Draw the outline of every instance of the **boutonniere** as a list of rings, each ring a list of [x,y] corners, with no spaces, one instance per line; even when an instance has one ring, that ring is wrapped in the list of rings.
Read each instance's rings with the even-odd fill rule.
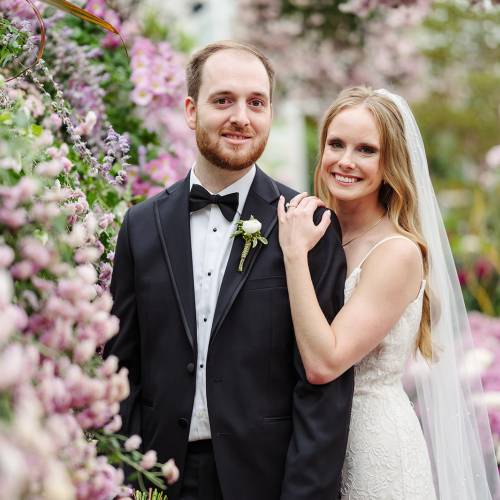
[[[268,245],[268,240],[264,237],[262,235],[260,231],[262,226],[260,222],[252,216],[249,220],[239,220],[236,226],[236,230],[231,237],[241,236],[245,242],[244,247],[242,251],[238,268],[239,273],[243,271],[244,262],[251,248],[255,248],[259,241],[264,245]]]

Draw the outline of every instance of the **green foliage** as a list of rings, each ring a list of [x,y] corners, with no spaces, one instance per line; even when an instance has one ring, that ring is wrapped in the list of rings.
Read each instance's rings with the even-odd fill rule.
[[[424,52],[430,67],[430,81],[421,83],[431,91],[424,101],[413,106],[418,121],[421,127],[431,170],[435,177],[453,179],[469,179],[475,177],[487,151],[500,142],[500,64],[500,35],[497,28],[500,23],[500,10],[493,10],[487,12],[454,3],[437,2],[425,23],[420,35]]]
[[[148,492],[144,492],[135,491],[134,496],[134,500],[167,500],[167,496],[161,491],[156,490],[158,489],[151,490],[153,489],[149,489]]]
[[[6,19],[2,18],[0,13],[0,68],[4,68],[9,64],[16,60],[22,53],[28,38],[28,36],[26,32],[21,31],[11,24],[11,22]]]
[[[500,260],[498,250],[500,246],[500,190],[498,173],[491,172],[484,181],[487,168],[484,159],[488,150],[500,142],[500,34],[497,29],[500,23],[500,10],[476,10],[456,3],[437,2],[421,30],[421,44],[430,68],[430,80],[424,83],[430,91],[425,100],[412,105],[420,125],[435,186],[442,203],[446,227],[461,280],[467,309],[476,309],[491,315],[500,315]]]

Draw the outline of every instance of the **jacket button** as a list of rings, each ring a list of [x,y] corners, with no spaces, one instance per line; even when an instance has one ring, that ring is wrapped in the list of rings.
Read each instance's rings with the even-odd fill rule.
[[[178,421],[179,426],[182,428],[187,428],[189,422],[188,421],[186,418],[179,418]]]
[[[186,367],[186,368],[188,372],[188,373],[193,374],[195,370],[195,366],[194,363],[188,363]]]

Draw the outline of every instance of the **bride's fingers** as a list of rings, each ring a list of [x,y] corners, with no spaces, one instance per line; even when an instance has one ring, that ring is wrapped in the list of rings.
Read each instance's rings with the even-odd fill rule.
[[[321,235],[323,235],[326,231],[331,222],[331,212],[330,210],[326,210],[323,214],[320,223],[316,226]]]
[[[281,195],[278,202],[278,206],[277,211],[278,215],[278,219],[280,223],[284,223],[286,214],[285,207],[285,199],[283,195]]]
[[[307,192],[303,192],[295,196],[290,200],[289,205],[291,207],[297,207],[301,202],[304,198],[308,197],[308,193]]]
[[[302,201],[300,207],[304,209],[308,212],[314,212],[317,208],[321,206],[325,206],[324,202],[318,198],[314,196],[310,196]]]

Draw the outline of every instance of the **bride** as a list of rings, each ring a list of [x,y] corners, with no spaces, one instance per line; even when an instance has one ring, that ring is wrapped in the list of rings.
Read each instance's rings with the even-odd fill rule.
[[[354,87],[343,91],[327,111],[320,135],[320,157],[315,176],[315,189],[320,199],[303,193],[286,203],[282,197],[278,205],[279,237],[284,256],[291,309],[297,342],[309,382],[317,384],[328,383],[354,365],[356,379],[347,452],[342,477],[342,500],[371,500],[488,500],[498,493],[498,481],[491,438],[484,409],[474,403],[479,386],[458,376],[463,346],[471,337],[448,243],[430,179],[422,140],[410,109],[402,98],[383,90],[376,91],[363,87]],[[330,223],[340,223],[348,271],[345,286],[345,304],[330,326],[318,304],[308,268],[307,255],[323,235]],[[401,379],[408,360],[415,353],[420,365],[417,383],[422,430],[417,415],[402,386]],[[313,218],[316,208],[324,205],[334,210],[336,217],[327,209],[316,226]]]

